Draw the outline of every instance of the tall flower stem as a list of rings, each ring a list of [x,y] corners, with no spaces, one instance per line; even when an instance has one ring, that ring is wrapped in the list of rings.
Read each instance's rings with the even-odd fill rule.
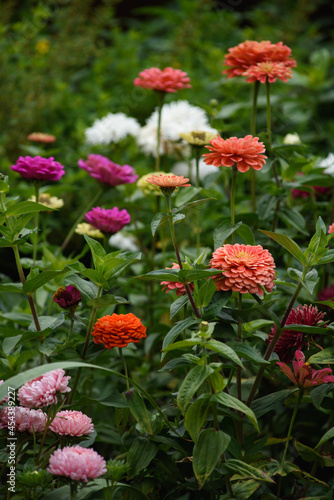
[[[280,184],[275,165],[273,158],[272,149],[271,128],[271,115],[270,94],[270,84],[268,80],[266,82],[266,95],[267,127],[267,149],[269,153],[270,158],[272,161],[272,167],[277,186],[280,187]]]
[[[291,435],[296,416],[299,408],[299,406],[302,400],[304,391],[303,388],[299,388],[299,392],[292,417],[290,423],[286,440],[285,448],[284,450],[280,468],[283,469],[287,452]],[[281,499],[280,498],[280,493],[282,481],[281,480],[282,476],[280,476],[280,479],[278,485],[277,496],[277,500]]]
[[[174,249],[178,263],[180,269],[183,269],[183,267],[180,255],[178,248],[176,239],[174,226],[173,221],[173,216],[171,208],[171,203],[170,196],[165,195],[166,202],[167,206],[167,210],[169,217],[170,229],[173,243]],[[193,311],[197,318],[201,318],[201,316],[197,308],[191,293],[188,283],[186,282],[184,285]]]
[[[241,402],[242,400],[241,387],[241,379],[242,375],[241,368],[242,367],[238,366],[237,371],[237,378],[238,394],[238,398]],[[238,342],[242,344],[242,324],[241,317],[239,317],[238,320]],[[239,313],[241,312],[242,308],[242,295],[243,294],[239,293],[238,303]]]
[[[253,137],[256,135],[256,122],[257,104],[258,94],[260,86],[260,82],[257,80],[255,80],[253,88],[252,104],[251,123],[250,130]],[[251,201],[252,211],[256,213],[256,186],[255,171],[252,167],[250,170],[251,176]]]
[[[232,168],[232,178],[231,187],[230,202],[231,222],[231,226],[234,227],[235,223],[235,192],[236,188],[237,170],[236,164],[234,164]],[[235,242],[235,235],[236,234],[232,233],[232,244],[236,243]]]
[[[197,257],[199,257],[200,251],[200,220],[199,207],[196,207],[196,241]],[[200,187],[199,170],[199,163],[201,155],[201,147],[196,146],[193,148],[195,152],[196,170],[196,187],[198,188]]]
[[[124,373],[126,378],[127,392],[131,391],[130,390],[129,379],[127,366],[125,358],[123,354],[122,348],[117,349],[119,350],[120,357],[122,361],[124,369]]]
[[[77,225],[81,222],[84,216],[89,209],[95,204],[102,194],[103,192],[103,187],[99,187],[96,192],[92,199],[90,201],[85,207],[83,211],[82,211],[70,230],[63,242],[61,246],[61,250],[64,251],[72,237]]]
[[[165,95],[165,92],[157,91],[158,107],[158,117],[157,138],[157,147],[156,156],[155,171],[159,171],[160,169],[160,154],[161,134],[161,123],[162,111],[163,103]]]
[[[39,212],[36,212],[35,216],[34,217],[34,224],[36,229],[36,233],[34,234],[33,243],[33,261],[34,265],[35,265],[37,257],[38,237],[39,221]],[[35,195],[36,201],[38,204],[39,196],[39,189],[40,185],[38,181],[34,181]]]

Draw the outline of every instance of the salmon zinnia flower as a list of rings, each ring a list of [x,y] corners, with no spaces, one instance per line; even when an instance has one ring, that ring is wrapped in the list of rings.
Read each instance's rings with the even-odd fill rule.
[[[260,245],[255,246],[235,244],[235,245],[226,244],[215,251],[210,262],[212,268],[216,269],[220,269],[224,272],[219,275],[213,276],[216,285],[216,289],[226,291],[230,290],[241,293],[255,293],[261,295],[263,294],[262,286],[270,293],[274,287],[275,271],[275,264],[272,255]]]
[[[34,132],[30,134],[29,134],[27,138],[28,140],[41,143],[52,143],[56,141],[56,137],[52,135],[46,133],[38,132]]]
[[[163,281],[159,284],[164,286],[162,289],[162,291],[166,290],[166,294],[167,293],[172,290],[176,290],[176,295],[179,296],[187,294],[184,284],[181,282]],[[174,262],[171,268],[168,267],[164,269],[180,269],[179,265],[175,263]],[[192,293],[194,290],[194,285],[190,283],[189,284],[189,288]]]
[[[271,83],[275,82],[278,78],[285,82],[286,82],[288,78],[292,78],[292,72],[290,68],[284,65],[285,64],[280,62],[264,61],[251,66],[248,70],[243,73],[243,76],[246,76],[246,82],[250,83],[254,82],[258,80],[262,83],[266,83],[267,80],[270,84]]]
[[[306,337],[304,333],[292,330],[284,330],[281,334],[274,350],[282,361],[289,363],[292,362],[294,351],[299,350],[309,345]],[[323,320],[326,314],[326,313],[318,311],[317,307],[310,305],[300,305],[296,308],[293,308],[289,314],[285,325],[302,325],[315,326]],[[276,332],[276,325],[274,325],[267,340],[267,344],[271,342]]]
[[[145,182],[158,186],[161,190],[166,196],[170,196],[177,187],[187,187],[192,185],[188,183],[189,179],[183,176],[169,175],[159,175],[153,175],[147,178]]]
[[[293,361],[294,374],[290,367],[286,364],[281,362],[277,362],[277,364],[285,375],[296,385],[303,388],[309,388],[321,385],[325,383],[334,383],[334,377],[330,368],[325,368],[321,370],[316,370],[312,369],[309,363],[305,362],[305,357],[302,351],[298,350],[295,352],[296,360],[298,361]]]
[[[329,234],[330,234],[334,233],[334,223],[333,223],[329,226],[328,233]]]
[[[263,143],[259,141],[258,137],[254,137],[249,135],[243,138],[232,137],[225,140],[218,135],[209,143],[212,145],[204,146],[212,152],[204,155],[205,159],[204,160],[207,165],[231,167],[235,164],[240,172],[245,172],[252,168],[259,171],[263,166],[267,157],[262,154],[265,150]]]
[[[174,93],[182,89],[191,87],[190,83],[190,79],[186,73],[178,69],[167,67],[162,70],[153,66],[152,68],[146,69],[139,73],[139,77],[134,80],[134,85],[148,89],[163,92]]]
[[[106,348],[112,350],[115,346],[120,348],[125,347],[131,342],[138,343],[141,339],[146,337],[146,332],[147,328],[142,324],[140,319],[131,313],[125,314],[117,314],[115,313],[111,315],[107,315],[99,319],[95,324],[92,334],[94,337],[94,343],[99,344],[104,344]]]

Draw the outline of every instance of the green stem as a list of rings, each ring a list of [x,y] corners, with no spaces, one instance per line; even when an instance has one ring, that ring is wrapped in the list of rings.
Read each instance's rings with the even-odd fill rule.
[[[231,498],[235,498],[229,476],[226,473],[225,478],[226,484],[228,492]],[[223,453],[222,458],[222,462],[225,463],[226,461],[225,456]]]
[[[256,120],[257,106],[257,102],[258,94],[260,86],[260,81],[256,80],[253,87],[252,109],[251,118],[251,127],[250,125],[251,135],[254,137],[256,134]],[[255,171],[252,167],[250,170],[251,176],[251,201],[252,211],[256,213],[256,182]]]
[[[70,341],[70,339],[74,323],[74,317],[72,313],[71,312],[70,322],[70,326],[68,334],[68,341]]]
[[[271,115],[270,94],[270,84],[267,78],[266,85],[266,89],[267,119],[267,148],[269,155],[269,156],[272,161],[272,167],[277,186],[280,187],[280,183],[278,177],[275,165],[273,158],[272,148],[271,131]]]
[[[46,435],[51,424],[53,419],[52,416],[53,405],[52,404],[49,408],[47,416],[47,419],[44,431],[42,437],[40,445],[38,454],[36,460],[36,466],[40,465],[39,464],[40,459],[42,451],[46,437]]]
[[[235,223],[235,192],[236,188],[237,170],[238,172],[237,167],[235,163],[232,168],[232,179],[231,188],[230,201],[231,221],[231,226],[234,227]],[[232,233],[232,244],[236,243],[235,242],[235,235],[236,234]]]
[[[100,186],[96,193],[91,200],[80,214],[67,235],[61,246],[61,250],[63,251],[65,249],[73,235],[74,232],[77,226],[82,220],[87,211],[95,204],[102,194],[104,189]]]
[[[122,348],[119,348],[119,352],[123,365],[124,369],[124,373],[126,378],[127,392],[130,392],[130,388],[129,381],[128,371],[126,361],[122,351]]]
[[[163,103],[165,95],[165,92],[161,92],[159,91],[157,92],[158,104],[158,118],[157,139],[157,147],[156,158],[155,171],[159,171],[160,169],[160,154],[161,134],[161,123],[162,111]]]
[[[196,207],[196,241],[197,257],[199,257],[200,253],[200,218],[199,207]],[[196,146],[193,148],[195,152],[196,168],[196,187],[198,188],[200,187],[199,170],[199,162],[201,155],[201,148]]]
[[[171,208],[171,203],[170,196],[165,196],[167,206],[167,210],[169,217],[169,221],[171,234],[174,248],[179,267],[181,270],[183,267],[176,240],[175,231],[173,221],[173,216]],[[191,306],[197,318],[202,318],[197,308],[190,290],[189,285],[186,280],[184,284]]]
[[[237,371],[237,377],[238,395],[238,399],[242,402],[241,385],[242,372],[240,366],[238,366]],[[238,319],[238,342],[242,344],[242,322],[240,316]],[[240,312],[242,309],[242,295],[243,294],[239,293],[238,307]]]
[[[33,239],[33,264],[35,265],[37,257],[38,236],[39,222],[39,212],[36,212],[36,213],[34,217],[34,224],[37,229]],[[35,195],[36,201],[38,204],[39,196],[39,188],[40,186],[38,181],[34,181]]]

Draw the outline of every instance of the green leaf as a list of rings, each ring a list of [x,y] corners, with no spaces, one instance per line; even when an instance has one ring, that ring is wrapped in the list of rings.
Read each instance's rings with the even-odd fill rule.
[[[229,474],[230,473],[234,474],[231,479],[248,479],[250,478],[270,483],[274,483],[274,481],[263,471],[259,469],[254,467],[251,465],[236,459],[229,459],[223,464],[223,468],[227,470]]]
[[[184,424],[187,430],[194,442],[197,442],[201,429],[206,421],[207,415],[209,408],[209,396],[205,395],[204,397],[201,397],[192,403],[186,412],[184,422]]]
[[[205,280],[205,281],[200,287],[197,292],[194,293],[194,300],[197,306],[201,308],[205,307],[209,304],[211,299],[216,291],[216,287],[214,281],[212,280]]]
[[[2,343],[2,350],[5,355],[8,356],[12,351],[20,340],[22,336],[23,335],[15,335],[17,336],[13,336],[5,338],[4,339]]]
[[[170,319],[171,319],[187,304],[188,300],[189,300],[187,295],[186,295],[178,297],[171,305],[170,308]]]
[[[330,364],[334,363],[334,347],[329,347],[311,356],[307,361],[308,363],[313,364],[311,363],[320,364]]]
[[[204,199],[200,199],[186,204],[173,210],[173,213],[177,214],[181,211],[186,209],[191,208],[198,205],[211,200],[215,200],[215,198],[206,198]]]
[[[243,365],[240,359],[234,350],[230,347],[224,343],[221,342],[213,339],[209,339],[211,340],[205,342],[205,348],[214,351],[231,360],[239,366],[243,368]]]
[[[304,255],[300,247],[292,239],[287,236],[286,235],[268,231],[260,230],[258,231],[260,231],[268,236],[285,248],[288,252],[292,255],[300,262],[304,265],[307,263]]]
[[[163,349],[163,352],[169,352],[173,350],[182,349],[188,349],[197,345],[200,345],[202,341],[201,340],[200,338],[194,339],[190,338],[192,339],[187,339],[179,341],[175,343],[170,344]]]
[[[156,455],[158,448],[153,442],[143,438],[137,437],[133,442],[127,454],[127,464],[129,468],[128,471],[129,478],[135,477],[139,472],[147,467]]]
[[[313,294],[314,289],[319,281],[319,277],[317,272],[316,269],[312,269],[309,271],[307,273],[304,280],[301,279],[303,273],[300,271],[296,269],[290,268],[288,268],[287,272],[290,277],[295,280],[301,283],[304,288],[311,294]]]
[[[239,356],[254,362],[258,364],[271,364],[263,358],[253,347],[247,344],[243,344],[238,342],[232,341],[227,344],[232,349],[233,349],[235,353]]]
[[[177,277],[178,269],[160,269],[162,270],[158,270],[152,271],[143,275],[137,277],[145,280],[160,281],[172,281],[176,282],[181,280]]]
[[[326,264],[334,261],[334,249],[329,249],[325,255],[321,258],[317,260],[314,264],[315,266]]]
[[[66,266],[63,270],[57,271],[44,271],[35,277],[26,281],[22,289],[24,293],[30,293],[36,290],[53,279],[61,275],[69,272],[70,270],[68,266]]]
[[[81,293],[85,298],[86,300],[90,300],[95,298],[97,294],[98,289],[95,284],[90,281],[85,280],[77,275],[76,274],[68,276],[65,280],[65,285],[74,285]]]
[[[64,343],[60,340],[55,338],[49,338],[51,337],[47,338],[39,348],[39,351],[47,356],[50,356],[56,349],[58,345],[63,344]]]
[[[323,444],[329,440],[334,438],[334,427],[333,427],[327,431],[321,438],[317,445],[316,444],[315,449],[319,447]]]
[[[198,325],[201,321],[192,317],[189,317],[184,320],[177,322],[173,327],[167,334],[163,341],[162,347],[163,351],[168,345],[172,343],[179,334],[184,330],[197,323]]]
[[[180,208],[187,203],[192,199],[199,193],[201,192],[202,188],[198,188],[193,186],[192,187],[188,187],[188,189],[180,189],[177,193],[175,197],[175,201],[174,203],[175,207]]]
[[[97,270],[103,259],[106,255],[106,252],[101,244],[96,240],[92,238],[85,234],[83,234],[84,237],[90,248],[93,259],[95,269]]]
[[[211,373],[213,373],[213,369],[208,366],[198,365],[190,370],[183,381],[179,390],[177,397],[177,404],[183,415],[186,409],[192,398],[198,389],[204,382]]]
[[[309,232],[305,230],[305,220],[303,216],[296,210],[291,208],[287,209],[281,208],[278,213],[280,218],[287,224],[287,226],[291,225],[298,231],[307,236],[309,236]]]
[[[326,328],[325,326],[321,327],[305,325],[287,325],[282,328],[282,331],[287,330],[302,332],[306,334],[313,335],[319,334],[326,335],[334,335],[334,329],[328,327]]]
[[[250,421],[258,432],[259,430],[257,420],[254,412],[243,403],[236,398],[222,391],[221,393],[211,396],[211,401],[217,402],[224,407],[231,409],[231,408],[243,413],[248,417]]]
[[[253,245],[255,245],[255,238],[253,233],[249,226],[243,223],[242,222],[238,228],[237,227],[236,234],[237,234],[244,240],[246,244]]]
[[[230,219],[223,219],[223,221],[215,228],[213,236],[214,244],[214,249],[216,249],[220,247],[225,243],[229,236],[235,232],[242,225],[242,221],[232,226],[231,225]]]
[[[205,429],[200,433],[198,441],[194,446],[193,455],[193,467],[195,476],[199,484],[199,489],[201,489],[214,470],[228,446],[231,439],[229,435],[224,433],[224,432],[213,429]]]
[[[334,460],[319,453],[313,449],[297,441],[295,441],[295,447],[298,453],[302,458],[305,461],[319,464],[321,467],[326,466],[328,466],[333,467],[334,463]]]
[[[167,222],[169,221],[170,217],[168,214],[164,213],[157,213],[153,219],[151,223],[151,228],[152,236],[154,236],[156,232],[156,230]],[[185,215],[181,213],[177,213],[180,211],[174,209],[172,219],[173,220],[173,224],[175,224],[185,218]]]
[[[147,409],[144,401],[141,395],[136,391],[131,391],[126,393],[126,398],[129,403],[131,413],[142,429],[148,434],[153,435],[153,433],[150,415]]]
[[[18,216],[23,214],[32,213],[37,213],[41,211],[51,211],[55,210],[42,204],[30,201],[24,201],[16,204],[9,208],[4,214],[4,215],[8,217],[13,216]]]
[[[226,292],[216,292],[213,296],[210,302],[206,308],[204,309],[203,320],[209,321],[216,317],[216,316],[228,302],[232,294],[230,290]]]
[[[179,279],[179,281],[184,282],[187,280],[188,282],[192,282],[196,281],[200,279],[208,278],[217,274],[217,273],[221,273],[221,270],[213,269],[183,269],[179,270],[176,271],[178,271],[177,275]]]
[[[85,269],[81,271],[81,274],[85,276],[95,283],[96,285],[101,286],[105,289],[103,290],[109,290],[110,288],[108,281],[103,277],[102,273],[92,269]]]
[[[20,283],[2,283],[4,284],[0,284],[0,292],[11,293],[23,293],[22,288],[22,284]]]
[[[90,307],[99,307],[97,308],[118,304],[125,304],[129,303],[127,300],[122,297],[114,296],[110,294],[106,294],[101,297],[96,298],[88,301],[87,304]]]
[[[257,399],[251,404],[251,408],[254,412],[257,418],[259,418],[270,411],[275,409],[279,406],[281,406],[288,396],[294,392],[298,391],[298,387],[293,388],[281,390]]]

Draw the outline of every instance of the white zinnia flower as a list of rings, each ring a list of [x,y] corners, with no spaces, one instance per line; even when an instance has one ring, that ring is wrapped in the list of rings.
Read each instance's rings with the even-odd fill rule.
[[[136,242],[136,239],[131,235],[122,231],[118,231],[120,232],[116,233],[110,237],[109,241],[109,245],[116,248],[123,250],[132,251],[134,252],[139,250],[139,248]]]
[[[114,114],[110,113],[104,117],[95,121],[92,126],[86,129],[85,132],[86,143],[90,145],[107,145],[111,143],[116,143],[128,135],[135,136],[137,135],[140,129],[140,125],[136,119],[129,117],[123,113],[119,112]]]
[[[320,161],[320,163],[318,163],[318,167],[322,168],[326,168],[325,169],[323,172],[323,173],[331,175],[334,175],[334,155],[333,153],[329,153],[329,155],[325,158]]]
[[[161,124],[161,143],[160,154],[166,153],[170,148],[170,143],[180,141],[180,133],[196,130],[208,131],[217,134],[217,130],[213,129],[210,125],[205,111],[199,107],[191,105],[188,101],[182,100],[178,100],[164,105],[162,109]],[[146,120],[146,125],[142,127],[137,137],[137,142],[144,153],[156,156],[157,143],[158,109]],[[189,149],[187,144],[183,142],[184,147],[188,153]]]
[[[301,141],[299,135],[296,133],[289,133],[284,137],[283,142],[285,144],[292,145],[297,144],[301,144]]]

